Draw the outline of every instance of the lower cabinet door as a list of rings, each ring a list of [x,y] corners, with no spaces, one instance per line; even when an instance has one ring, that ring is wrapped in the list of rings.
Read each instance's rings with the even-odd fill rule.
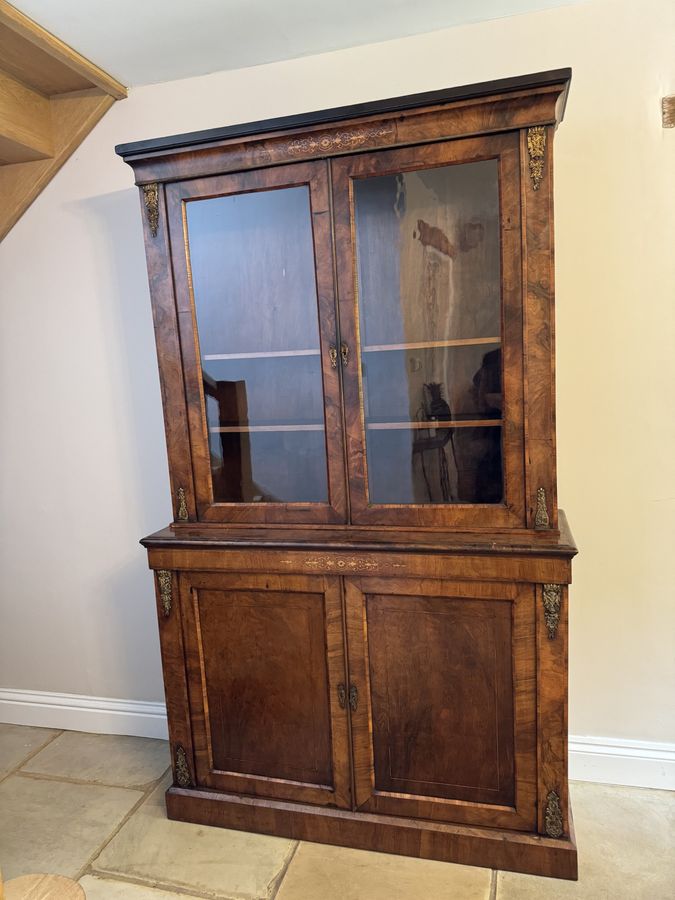
[[[349,673],[356,808],[370,812],[533,831],[536,826],[536,792],[535,593],[533,585],[443,581],[439,579],[416,581],[368,577],[346,579]]]
[[[339,578],[314,576],[244,575],[208,573],[181,573],[181,600],[197,785],[230,792],[340,807],[351,806],[344,646]]]

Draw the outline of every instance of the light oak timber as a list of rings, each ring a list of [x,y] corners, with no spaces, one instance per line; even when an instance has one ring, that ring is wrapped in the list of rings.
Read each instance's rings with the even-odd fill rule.
[[[95,86],[115,99],[124,99],[127,95],[126,87],[90,61],[4,0],[0,0],[0,25],[3,29],[13,33],[21,41],[30,45],[35,50],[35,60],[24,43],[17,44],[21,54],[21,63],[13,62],[14,73],[25,83],[32,84],[31,73],[37,59],[36,68],[40,69],[41,55],[45,54],[78,76],[81,81],[71,81],[66,86],[50,80],[43,81],[41,91],[48,94],[77,90]],[[1,68],[7,68],[4,53]],[[8,42],[6,34],[3,41]]]
[[[7,23],[0,18],[0,58],[4,71],[24,84],[47,96],[86,90],[92,88],[92,82],[70,68],[62,61],[56,58],[9,27]]]
[[[115,101],[110,95],[94,91],[80,94],[57,95],[50,100],[52,114],[54,141],[54,155],[48,159],[13,164],[0,167],[0,198],[2,202],[0,217],[0,240],[4,237],[52,178],[77,148]]]
[[[0,69],[0,159],[4,164],[29,161],[50,157],[53,151],[53,143],[51,113],[49,100],[41,94],[27,87]]]
[[[4,0],[0,0],[0,240],[4,237],[115,100],[126,97],[126,87],[24,15]]]

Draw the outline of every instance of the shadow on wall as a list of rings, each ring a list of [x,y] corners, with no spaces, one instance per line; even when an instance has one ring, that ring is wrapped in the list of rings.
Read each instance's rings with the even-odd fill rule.
[[[91,411],[95,419],[104,414],[114,417],[108,432],[115,445],[102,454],[116,469],[101,474],[123,500],[110,509],[109,526],[114,536],[115,552],[107,557],[102,534],[102,551],[89,588],[95,592],[89,626],[94,633],[87,649],[78,648],[92,656],[87,661],[89,671],[118,674],[115,696],[155,700],[163,697],[152,578],[143,549],[137,543],[142,536],[165,526],[172,519],[161,401],[138,194],[135,188],[94,196],[69,204],[69,211],[89,225],[89,250],[97,261],[96,282],[98,296],[93,298],[105,336],[101,344],[105,356],[99,360],[111,388],[100,409]]]
[[[115,412],[125,444],[119,447],[120,452],[130,455],[133,483],[125,484],[125,495],[142,529],[155,530],[167,524],[171,517],[169,485],[156,356],[138,193],[135,187],[128,190],[92,197],[74,204],[76,214],[95,222],[93,226],[94,239],[104,244],[95,257],[105,262],[106,270],[100,272],[99,280],[104,283],[104,295],[112,301],[101,310],[106,326],[108,358],[105,364],[117,379],[118,391],[115,397],[119,404]]]

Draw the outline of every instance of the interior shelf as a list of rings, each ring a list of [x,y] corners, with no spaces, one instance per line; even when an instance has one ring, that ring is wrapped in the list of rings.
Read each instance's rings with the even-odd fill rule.
[[[503,419],[476,419],[474,420],[467,420],[433,421],[429,420],[419,421],[391,422],[379,422],[365,423],[368,430],[387,430],[430,429],[457,428],[498,427],[503,424]]]
[[[208,428],[211,433],[245,433],[268,432],[290,432],[313,431],[324,431],[324,425],[319,423],[314,424],[284,424],[264,425],[242,426],[213,426]]]
[[[374,352],[439,348],[461,346],[495,345],[501,343],[501,339],[498,335],[494,337],[485,337],[447,340],[368,345],[363,347],[363,352]],[[305,356],[320,356],[320,349],[310,349],[248,352],[217,354],[204,354],[202,358],[205,361],[271,358],[283,358]]]
[[[498,336],[496,337],[485,337],[434,341],[412,342],[392,344],[385,344],[367,345],[363,347],[363,352],[374,352],[418,349],[439,348],[461,346],[475,346],[485,344],[500,344],[502,339]]]
[[[288,350],[251,352],[220,354],[206,354],[201,358],[205,361],[247,359],[275,358],[307,356],[320,356],[320,349],[315,349]]]

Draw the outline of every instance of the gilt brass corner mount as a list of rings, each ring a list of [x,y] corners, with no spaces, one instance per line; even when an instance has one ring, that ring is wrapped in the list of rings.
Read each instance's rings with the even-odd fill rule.
[[[560,616],[562,601],[562,585],[558,584],[547,584],[542,585],[542,595],[544,611],[544,618],[548,633],[549,641],[556,637]]]
[[[180,787],[185,788],[192,786],[192,778],[187,760],[187,755],[182,745],[178,744],[175,749],[174,762],[175,783]]]
[[[546,130],[545,126],[534,126],[527,129],[527,146],[528,150],[530,175],[532,182],[533,190],[538,190],[543,177],[546,151]]]
[[[547,836],[553,838],[560,838],[563,834],[563,819],[560,798],[557,792],[552,790],[547,794],[544,821],[544,829]]]
[[[187,521],[189,517],[188,514],[185,491],[183,487],[179,487],[177,491],[177,496],[178,504],[176,517],[178,521]]]
[[[159,191],[157,183],[152,183],[141,186],[148,225],[152,236],[156,237],[158,232],[159,218]]]
[[[162,605],[163,613],[165,617],[169,617],[172,606],[172,572],[165,570],[158,570],[157,575],[159,586],[160,598]]]
[[[537,488],[536,501],[536,505],[534,525],[535,529],[542,530],[549,528],[550,522],[547,506],[546,490],[542,487]]]

